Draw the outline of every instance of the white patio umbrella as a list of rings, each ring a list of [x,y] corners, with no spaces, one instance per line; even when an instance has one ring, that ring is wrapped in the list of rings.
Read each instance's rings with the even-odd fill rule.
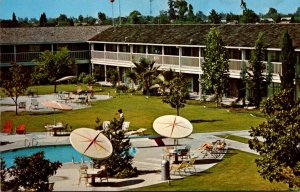
[[[159,117],[153,122],[153,127],[156,132],[161,135],[167,137],[176,139],[181,138],[183,138],[189,136],[192,132],[193,131],[193,127],[191,123],[186,119],[180,116],[172,115],[167,115]]]
[[[66,76],[61,78],[57,80],[55,81],[58,82],[59,82],[72,79],[76,78],[76,76]]]
[[[43,105],[54,110],[55,113],[55,109],[62,110],[72,110],[72,106],[71,106],[64,104],[58,102],[53,100],[45,100],[41,102],[42,104]],[[54,117],[54,124],[56,124],[55,119]]]
[[[112,144],[111,143],[109,139],[99,131],[88,128],[79,128],[71,132],[70,137],[70,142],[73,147],[79,152],[84,155],[94,159],[103,159],[107,158],[112,154],[113,150]]]
[[[41,102],[43,105],[49,108],[63,110],[72,110],[72,106],[65,104],[63,104],[53,100],[45,100]]]

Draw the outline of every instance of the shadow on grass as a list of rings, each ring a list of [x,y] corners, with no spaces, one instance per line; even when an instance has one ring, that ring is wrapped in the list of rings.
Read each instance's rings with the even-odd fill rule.
[[[219,119],[213,120],[203,120],[199,119],[197,120],[190,120],[191,123],[197,123],[210,122],[222,121],[224,120],[217,120]]]
[[[129,180],[118,181],[110,182],[111,181],[105,182],[107,181],[101,182],[97,182],[91,186],[95,187],[99,187],[103,186],[103,187],[107,186],[112,187],[122,187],[126,186],[135,185],[141,183],[145,181],[144,179],[129,179],[131,180],[127,179]]]

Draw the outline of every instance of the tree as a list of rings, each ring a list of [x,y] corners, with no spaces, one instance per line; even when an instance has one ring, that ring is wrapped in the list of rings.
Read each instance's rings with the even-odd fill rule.
[[[175,3],[174,8],[175,6],[175,12],[179,13],[178,14],[178,19],[182,21],[184,20],[184,17],[186,13],[188,10],[187,2],[184,0],[176,0]]]
[[[256,150],[260,155],[258,159],[256,159],[256,163],[259,168],[259,172],[262,177],[270,181],[283,182],[288,183],[290,187],[294,184],[300,187],[299,181],[300,171],[300,117],[300,100],[297,101],[289,100],[289,95],[291,90],[283,90],[273,97],[265,100],[262,105],[262,111],[266,116],[266,121],[256,127],[251,127],[250,132],[250,136],[254,138],[248,141],[250,148]],[[263,140],[259,140],[260,136]]]
[[[242,24],[243,23],[256,23],[260,22],[260,18],[259,17],[254,11],[249,9],[245,9],[244,11],[243,9],[243,15],[242,15],[240,20]]]
[[[110,123],[109,127],[102,132],[108,139],[109,137],[113,147],[113,152],[111,156],[106,159],[102,160],[94,160],[94,163],[95,167],[100,167],[101,165],[105,165],[109,176],[120,178],[123,178],[137,176],[137,170],[136,168],[132,166],[132,161],[133,157],[129,152],[129,151],[131,147],[130,139],[126,136],[124,131],[122,128],[122,124],[118,119],[114,118]],[[96,129],[101,129],[101,125],[99,123],[99,119],[97,124]]]
[[[14,63],[10,68],[8,74],[6,74],[6,77],[3,82],[2,85],[4,92],[7,96],[11,97],[15,104],[16,109],[15,112],[17,116],[18,112],[18,97],[24,93],[30,84],[29,77],[26,72],[20,64],[16,64]]]
[[[113,87],[115,88],[116,86],[120,80],[120,75],[118,70],[114,69],[109,69],[107,72],[107,79],[111,84],[112,82]]]
[[[105,21],[107,19],[105,13],[99,12],[98,13],[98,17],[101,22]]]
[[[172,79],[167,86],[167,87],[169,91],[164,91],[165,98],[164,96],[163,101],[164,103],[168,103],[171,107],[176,109],[176,113],[179,117],[179,109],[185,107],[186,99],[190,98],[189,97],[188,84],[189,84],[187,80],[184,78],[182,74],[179,74],[176,78]]]
[[[201,66],[202,66],[203,73],[201,76],[201,85],[204,92],[207,93],[215,94],[216,98],[216,104],[218,107],[222,97],[226,90],[227,84],[229,77],[229,67],[226,49],[224,43],[218,30],[213,26],[206,37],[206,46],[205,50],[206,54],[204,58],[204,61]]]
[[[82,23],[84,19],[85,18],[81,15],[78,16],[78,20],[81,24]]]
[[[133,70],[136,74],[137,75],[137,79],[141,85],[141,86],[143,89],[143,94],[148,94],[149,92],[150,87],[152,86],[152,82],[155,78],[158,72],[159,66],[153,66],[155,65],[155,61],[153,60],[148,60],[147,58],[141,57],[139,61],[139,62],[132,61],[135,66],[135,68],[133,68]]]
[[[65,48],[61,48],[55,53],[53,53],[47,50],[40,54],[38,58],[34,60],[37,64],[34,68],[34,72],[32,75],[34,81],[39,84],[44,83],[50,83],[55,85],[54,90],[55,94],[56,92],[56,80],[65,76],[69,75],[73,75],[72,69],[76,68],[75,67],[75,60],[69,56],[69,51],[68,49],[64,47]]]
[[[47,24],[47,18],[45,13],[42,13],[39,20],[39,26],[41,27],[45,27]]]
[[[208,17],[209,21],[214,24],[220,24],[221,22],[221,16],[218,14],[217,13],[213,8],[212,11],[211,11],[209,16]]]
[[[296,59],[296,55],[295,51],[293,47],[292,40],[289,35],[288,31],[286,30],[283,35],[282,37],[281,46],[281,50],[282,70],[282,75],[280,75],[281,83],[283,89],[292,89],[291,94],[290,96],[289,94],[289,99],[292,100],[294,99],[294,85],[295,73]]]
[[[263,41],[263,33],[259,33],[258,38],[255,43],[255,48],[256,49],[252,50],[251,58],[249,62],[250,63],[250,67],[249,68],[252,73],[248,72],[248,76],[249,76],[247,80],[248,84],[248,88],[250,89],[252,94],[249,99],[251,104],[252,102],[258,109],[262,100],[263,93],[265,89],[265,82],[264,84],[265,77],[263,74],[266,67],[264,63],[263,62],[265,59]]]
[[[187,16],[189,21],[194,21],[195,17],[193,10],[193,7],[190,3],[188,7],[188,12]]]
[[[129,19],[131,24],[140,24],[141,23],[140,16],[141,18],[141,13],[140,12],[135,10],[136,11],[132,11],[129,15]]]
[[[12,17],[12,21],[11,22],[12,26],[10,27],[18,27],[18,19],[17,21],[16,16],[14,12],[13,11]]]
[[[169,20],[171,21],[172,20],[176,20],[176,15],[175,6],[175,2],[172,0],[168,0],[168,4],[169,8],[168,12]]]
[[[51,162],[45,158],[44,153],[45,152],[41,151],[27,157],[15,157],[15,166],[13,166],[7,170],[7,174],[12,178],[10,181],[3,181],[5,182],[12,183],[8,186],[14,186],[13,191],[17,190],[21,187],[24,187],[26,191],[30,190],[43,191],[49,191],[48,187],[49,177],[55,174],[58,168],[62,167],[62,163],[58,162]],[[2,188],[2,183],[1,186]]]

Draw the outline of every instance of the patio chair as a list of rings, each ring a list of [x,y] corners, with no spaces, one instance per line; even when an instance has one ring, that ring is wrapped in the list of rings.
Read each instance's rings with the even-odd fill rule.
[[[124,123],[123,121],[122,128],[125,132],[126,131],[129,129],[130,122],[126,121]]]
[[[171,169],[170,170],[172,173],[172,170],[174,175],[177,171],[181,177],[181,171],[184,170],[182,171],[187,172],[185,171],[189,164],[189,163],[188,161],[184,161],[179,164],[175,164],[171,165]]]
[[[138,136],[144,135],[144,132],[148,129],[144,128],[140,128],[140,129],[133,131],[126,132],[125,135],[129,136],[132,135],[140,135]]]
[[[24,124],[19,124],[16,128],[16,134],[25,134],[26,132],[26,125]]]
[[[19,109],[26,109],[26,102],[19,102],[19,106],[18,104]]]
[[[100,168],[101,170],[97,173],[97,177],[99,177],[101,183],[103,181],[101,180],[106,180],[108,183],[108,175],[107,170],[105,166],[101,166]]]
[[[31,103],[30,108],[37,109],[39,109],[39,101],[38,103],[37,99],[31,99]]]
[[[88,183],[88,177],[89,179],[87,172],[88,167],[86,165],[82,165],[81,167],[80,165],[79,172],[79,177],[78,186],[83,178],[85,181],[85,185],[89,184]]]
[[[103,121],[102,128],[103,126],[103,130],[105,130],[109,128],[110,122],[111,121]]]
[[[13,131],[13,129],[12,120],[5,120],[4,123],[2,130],[2,134],[3,133],[11,134]]]
[[[168,151],[175,148],[173,147],[166,147],[162,148],[163,155],[162,153],[163,160],[164,159],[170,160],[170,158],[171,158],[173,154],[172,154]]]
[[[188,164],[186,168],[189,169],[194,169],[195,173],[196,171],[195,162],[197,158],[198,157],[192,157],[188,162]]]

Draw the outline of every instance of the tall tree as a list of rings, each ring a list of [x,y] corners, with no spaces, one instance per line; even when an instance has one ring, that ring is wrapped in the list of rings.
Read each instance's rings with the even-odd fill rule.
[[[252,52],[250,61],[250,66],[249,68],[251,72],[248,72],[248,77],[249,75],[248,82],[248,87],[251,91],[250,102],[254,104],[258,109],[262,100],[263,93],[265,89],[265,83],[264,85],[265,76],[263,75],[264,71],[266,68],[265,64],[263,62],[265,59],[264,51],[265,49],[263,43],[263,33],[259,33],[258,38],[255,43],[255,48]]]
[[[30,83],[29,78],[29,77],[24,69],[21,64],[15,64],[14,62],[10,68],[8,73],[7,73],[5,78],[2,84],[3,89],[5,94],[12,98],[15,104],[15,113],[17,116],[18,112],[18,97],[23,94],[24,94]]]
[[[168,4],[169,8],[168,12],[169,20],[171,21],[172,20],[176,20],[176,15],[175,6],[175,2],[172,0],[168,0]]]
[[[221,17],[213,8],[212,11],[211,11],[209,16],[208,17],[209,21],[214,24],[218,24],[221,23]]]
[[[67,75],[74,75],[75,64],[75,60],[69,56],[69,51],[68,49],[64,47],[65,48],[61,48],[55,53],[53,53],[47,50],[40,54],[38,58],[34,60],[37,64],[34,68],[34,73],[32,74],[33,78],[34,81],[39,84],[44,83],[50,83],[55,85],[54,90],[55,94],[56,92],[56,80],[63,77]]]
[[[131,24],[141,24],[141,18],[140,20],[141,14],[140,12],[135,10],[136,11],[132,11],[129,15],[129,20]]]
[[[193,9],[193,7],[190,3],[188,7],[188,12],[187,16],[189,21],[194,21],[195,17]]]
[[[188,10],[188,8],[186,0],[176,0],[175,2],[175,6],[174,6],[176,10],[176,11],[178,14],[178,19],[182,21],[183,20],[184,20],[185,15]]]
[[[14,12],[13,11],[11,23],[11,27],[18,27],[18,21]]]
[[[182,74],[178,74],[178,76],[171,80],[166,86],[166,89],[167,87],[169,91],[165,91],[164,94],[163,101],[164,103],[168,103],[171,107],[176,109],[176,113],[179,117],[180,114],[179,113],[180,108],[181,108],[185,107],[186,99],[190,98],[189,97],[188,85],[189,85],[188,81],[184,78]]]
[[[224,43],[218,30],[213,26],[206,37],[206,47],[205,49],[206,53],[204,59],[204,61],[201,66],[202,66],[203,73],[201,76],[201,83],[203,91],[207,93],[215,94],[216,98],[216,103],[218,107],[220,102],[220,101],[228,86],[227,84],[229,77],[229,67],[228,60]]]
[[[300,117],[300,100],[297,101],[289,100],[289,97],[291,90],[283,90],[272,97],[264,101],[262,105],[262,111],[265,115],[267,121],[256,127],[251,127],[250,132],[250,136],[254,138],[248,141],[250,148],[256,150],[260,154],[258,158],[255,162],[259,168],[259,172],[262,177],[270,181],[283,182],[288,183],[290,187],[294,184],[300,187]],[[262,137],[262,140],[258,139]]]
[[[42,13],[39,20],[39,26],[41,27],[45,27],[47,24],[47,18],[45,13]]]
[[[289,99],[293,100],[294,98],[294,86],[295,72],[296,58],[296,54],[292,43],[292,39],[291,39],[289,34],[287,30],[285,30],[283,35],[282,37],[281,46],[281,50],[282,70],[282,75],[280,75],[281,83],[283,89],[292,89],[291,94],[290,96],[289,94]]]

